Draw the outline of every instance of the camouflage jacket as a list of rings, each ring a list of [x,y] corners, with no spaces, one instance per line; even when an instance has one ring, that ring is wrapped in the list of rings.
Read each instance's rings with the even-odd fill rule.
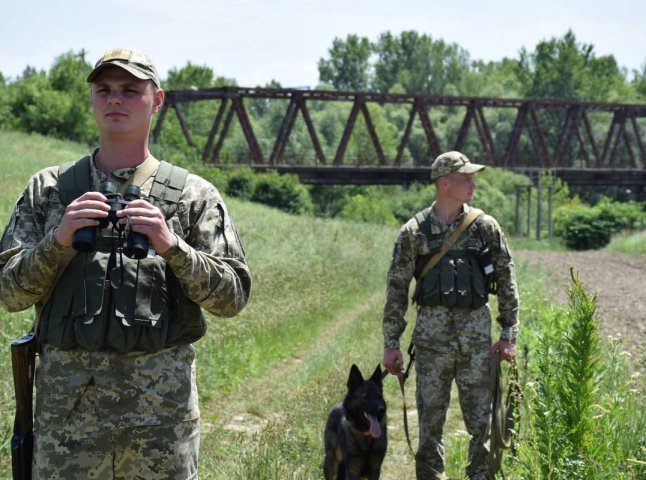
[[[98,402],[122,407],[102,413],[107,423],[121,426],[159,423],[178,418],[190,419],[198,416],[193,357],[194,351],[192,345],[182,345],[151,354],[135,352],[120,356],[108,351],[86,352],[79,350],[63,351],[44,348],[51,361],[43,354],[37,406],[45,404],[53,417],[64,415],[89,382],[105,385],[112,384],[113,391],[106,389]],[[251,288],[251,277],[237,233],[217,188],[198,176],[189,174],[179,202],[177,213],[167,222],[174,237],[174,245],[161,256],[170,266],[188,297],[213,315],[230,317],[241,311],[247,303]],[[65,211],[58,192],[58,167],[49,167],[33,175],[17,203],[0,243],[0,306],[9,311],[19,311],[34,305],[40,309],[57,277],[59,268],[74,249],[61,246],[55,241],[54,232]],[[134,174],[134,169],[120,169],[110,173],[109,179],[118,185]],[[106,176],[95,168],[92,161],[91,173],[93,186],[96,191]],[[141,185],[142,199],[147,196],[152,185],[152,176]],[[154,407],[141,397],[146,391],[154,401]],[[123,417],[125,407],[139,406]],[[106,369],[105,364],[117,365],[121,368]],[[122,389],[122,385],[132,385],[130,389]]]
[[[399,348],[399,339],[406,327],[405,315],[408,307],[410,285],[413,278],[418,257],[429,254],[427,237],[420,229],[416,219],[412,218],[401,227],[394,246],[392,259],[387,278],[387,287],[383,321],[384,347],[388,349]],[[512,258],[504,235],[497,221],[489,215],[484,215],[479,221],[484,243],[490,247],[495,270],[494,279],[497,286],[497,294],[499,315],[497,320],[503,328],[501,338],[515,342],[518,330],[519,300]],[[432,338],[434,343],[448,341],[452,337],[451,328],[459,330],[472,328],[489,334],[490,324],[488,305],[474,311],[454,308],[439,307],[419,307],[417,313],[417,324],[412,341],[428,341]],[[465,204],[465,209],[452,225],[448,226],[437,219],[432,209],[430,217],[432,234],[451,234],[459,225],[471,208]],[[469,236],[464,233],[457,241],[453,248],[460,249],[464,248]],[[480,319],[480,325],[474,325],[475,319]],[[424,331],[426,324],[432,331]]]

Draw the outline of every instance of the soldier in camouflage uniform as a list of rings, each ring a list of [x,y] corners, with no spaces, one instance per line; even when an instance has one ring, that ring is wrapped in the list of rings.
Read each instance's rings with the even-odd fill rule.
[[[19,200],[2,238],[0,257],[0,303],[7,311],[19,311],[35,305],[39,320],[40,361],[36,373],[35,437],[33,479],[197,479],[199,420],[194,341],[204,334],[205,323],[200,307],[217,316],[234,317],[247,303],[252,283],[240,241],[217,189],[204,179],[153,158],[147,148],[152,115],[160,109],[165,97],[155,67],[143,53],[127,49],[108,50],[89,75],[90,99],[99,132],[99,147],[87,158],[87,190],[65,202],[68,187],[61,186],[62,170],[51,166],[33,175]],[[105,179],[120,187],[132,182],[140,185],[142,195],[117,212],[111,228],[95,228],[111,208],[100,188]],[[125,226],[125,232],[143,233],[151,250],[136,259],[125,257],[114,233]],[[95,251],[77,252],[72,246],[76,232],[84,227],[99,232]],[[159,178],[164,164],[173,172],[161,184]],[[155,200],[154,188],[163,193]],[[181,176],[183,185],[172,182]]]
[[[499,350],[503,359],[509,360],[514,356],[518,325],[519,301],[512,259],[505,237],[497,221],[484,213],[459,237],[451,249],[423,279],[418,278],[431,255],[439,250],[442,243],[460,224],[472,209],[467,204],[472,198],[475,187],[474,174],[485,167],[471,163],[466,156],[458,152],[447,152],[437,157],[432,164],[431,179],[436,185],[436,200],[431,207],[403,225],[394,246],[393,256],[388,275],[383,324],[384,346],[384,365],[392,374],[401,375],[403,361],[399,340],[406,327],[405,315],[408,305],[409,286],[413,278],[418,279],[414,296],[417,306],[417,317],[412,339],[416,353],[416,394],[419,419],[419,445],[416,457],[417,480],[444,479],[444,463],[443,429],[446,418],[452,381],[456,381],[461,409],[467,430],[471,437],[466,473],[469,479],[487,479],[487,429],[491,414],[490,367],[491,352]],[[492,348],[490,312],[486,294],[495,290],[498,299],[499,313],[497,320],[502,326],[500,339]],[[494,272],[487,277],[479,266],[478,254],[489,248]],[[467,272],[461,281],[459,272]]]

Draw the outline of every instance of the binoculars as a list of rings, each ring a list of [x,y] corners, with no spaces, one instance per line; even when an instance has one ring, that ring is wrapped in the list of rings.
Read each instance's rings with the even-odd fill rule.
[[[98,229],[107,228],[111,223],[119,232],[120,239],[123,228],[118,222],[116,212],[122,210],[129,202],[140,198],[141,193],[139,187],[133,184],[126,186],[122,197],[118,192],[115,185],[109,181],[102,181],[100,185],[99,191],[107,198],[106,202],[110,207],[108,217],[99,219],[100,222],[98,226],[83,227],[75,231],[72,244],[73,248],[80,252],[90,253],[96,249],[97,235]],[[130,230],[126,237],[123,252],[127,257],[135,259],[141,259],[147,257],[149,248],[148,240],[145,235]]]

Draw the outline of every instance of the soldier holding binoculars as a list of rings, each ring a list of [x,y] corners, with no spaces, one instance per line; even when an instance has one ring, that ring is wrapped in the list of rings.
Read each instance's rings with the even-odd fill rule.
[[[162,107],[165,96],[155,67],[144,53],[128,49],[116,49],[106,52],[88,76],[91,104],[99,133],[99,147],[80,161],[45,169],[32,176],[9,221],[0,246],[0,306],[13,312],[36,306],[40,360],[36,373],[33,479],[135,478],[184,480],[197,478],[199,439],[199,413],[196,382],[194,342],[203,336],[207,326],[201,308],[217,316],[233,317],[247,304],[252,282],[239,238],[218,190],[206,180],[152,156],[147,146],[152,116]]]

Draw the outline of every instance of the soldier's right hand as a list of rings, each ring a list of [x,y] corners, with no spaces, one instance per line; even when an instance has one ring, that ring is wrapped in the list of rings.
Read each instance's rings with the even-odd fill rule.
[[[80,228],[99,225],[98,219],[107,217],[110,207],[106,202],[107,198],[99,192],[92,191],[85,193],[70,203],[66,208],[60,223],[56,228],[54,235],[57,242],[61,245],[68,247],[72,246],[74,232]]]
[[[400,349],[385,349],[383,363],[385,367],[390,373],[394,375],[399,376],[403,374],[403,356]]]

